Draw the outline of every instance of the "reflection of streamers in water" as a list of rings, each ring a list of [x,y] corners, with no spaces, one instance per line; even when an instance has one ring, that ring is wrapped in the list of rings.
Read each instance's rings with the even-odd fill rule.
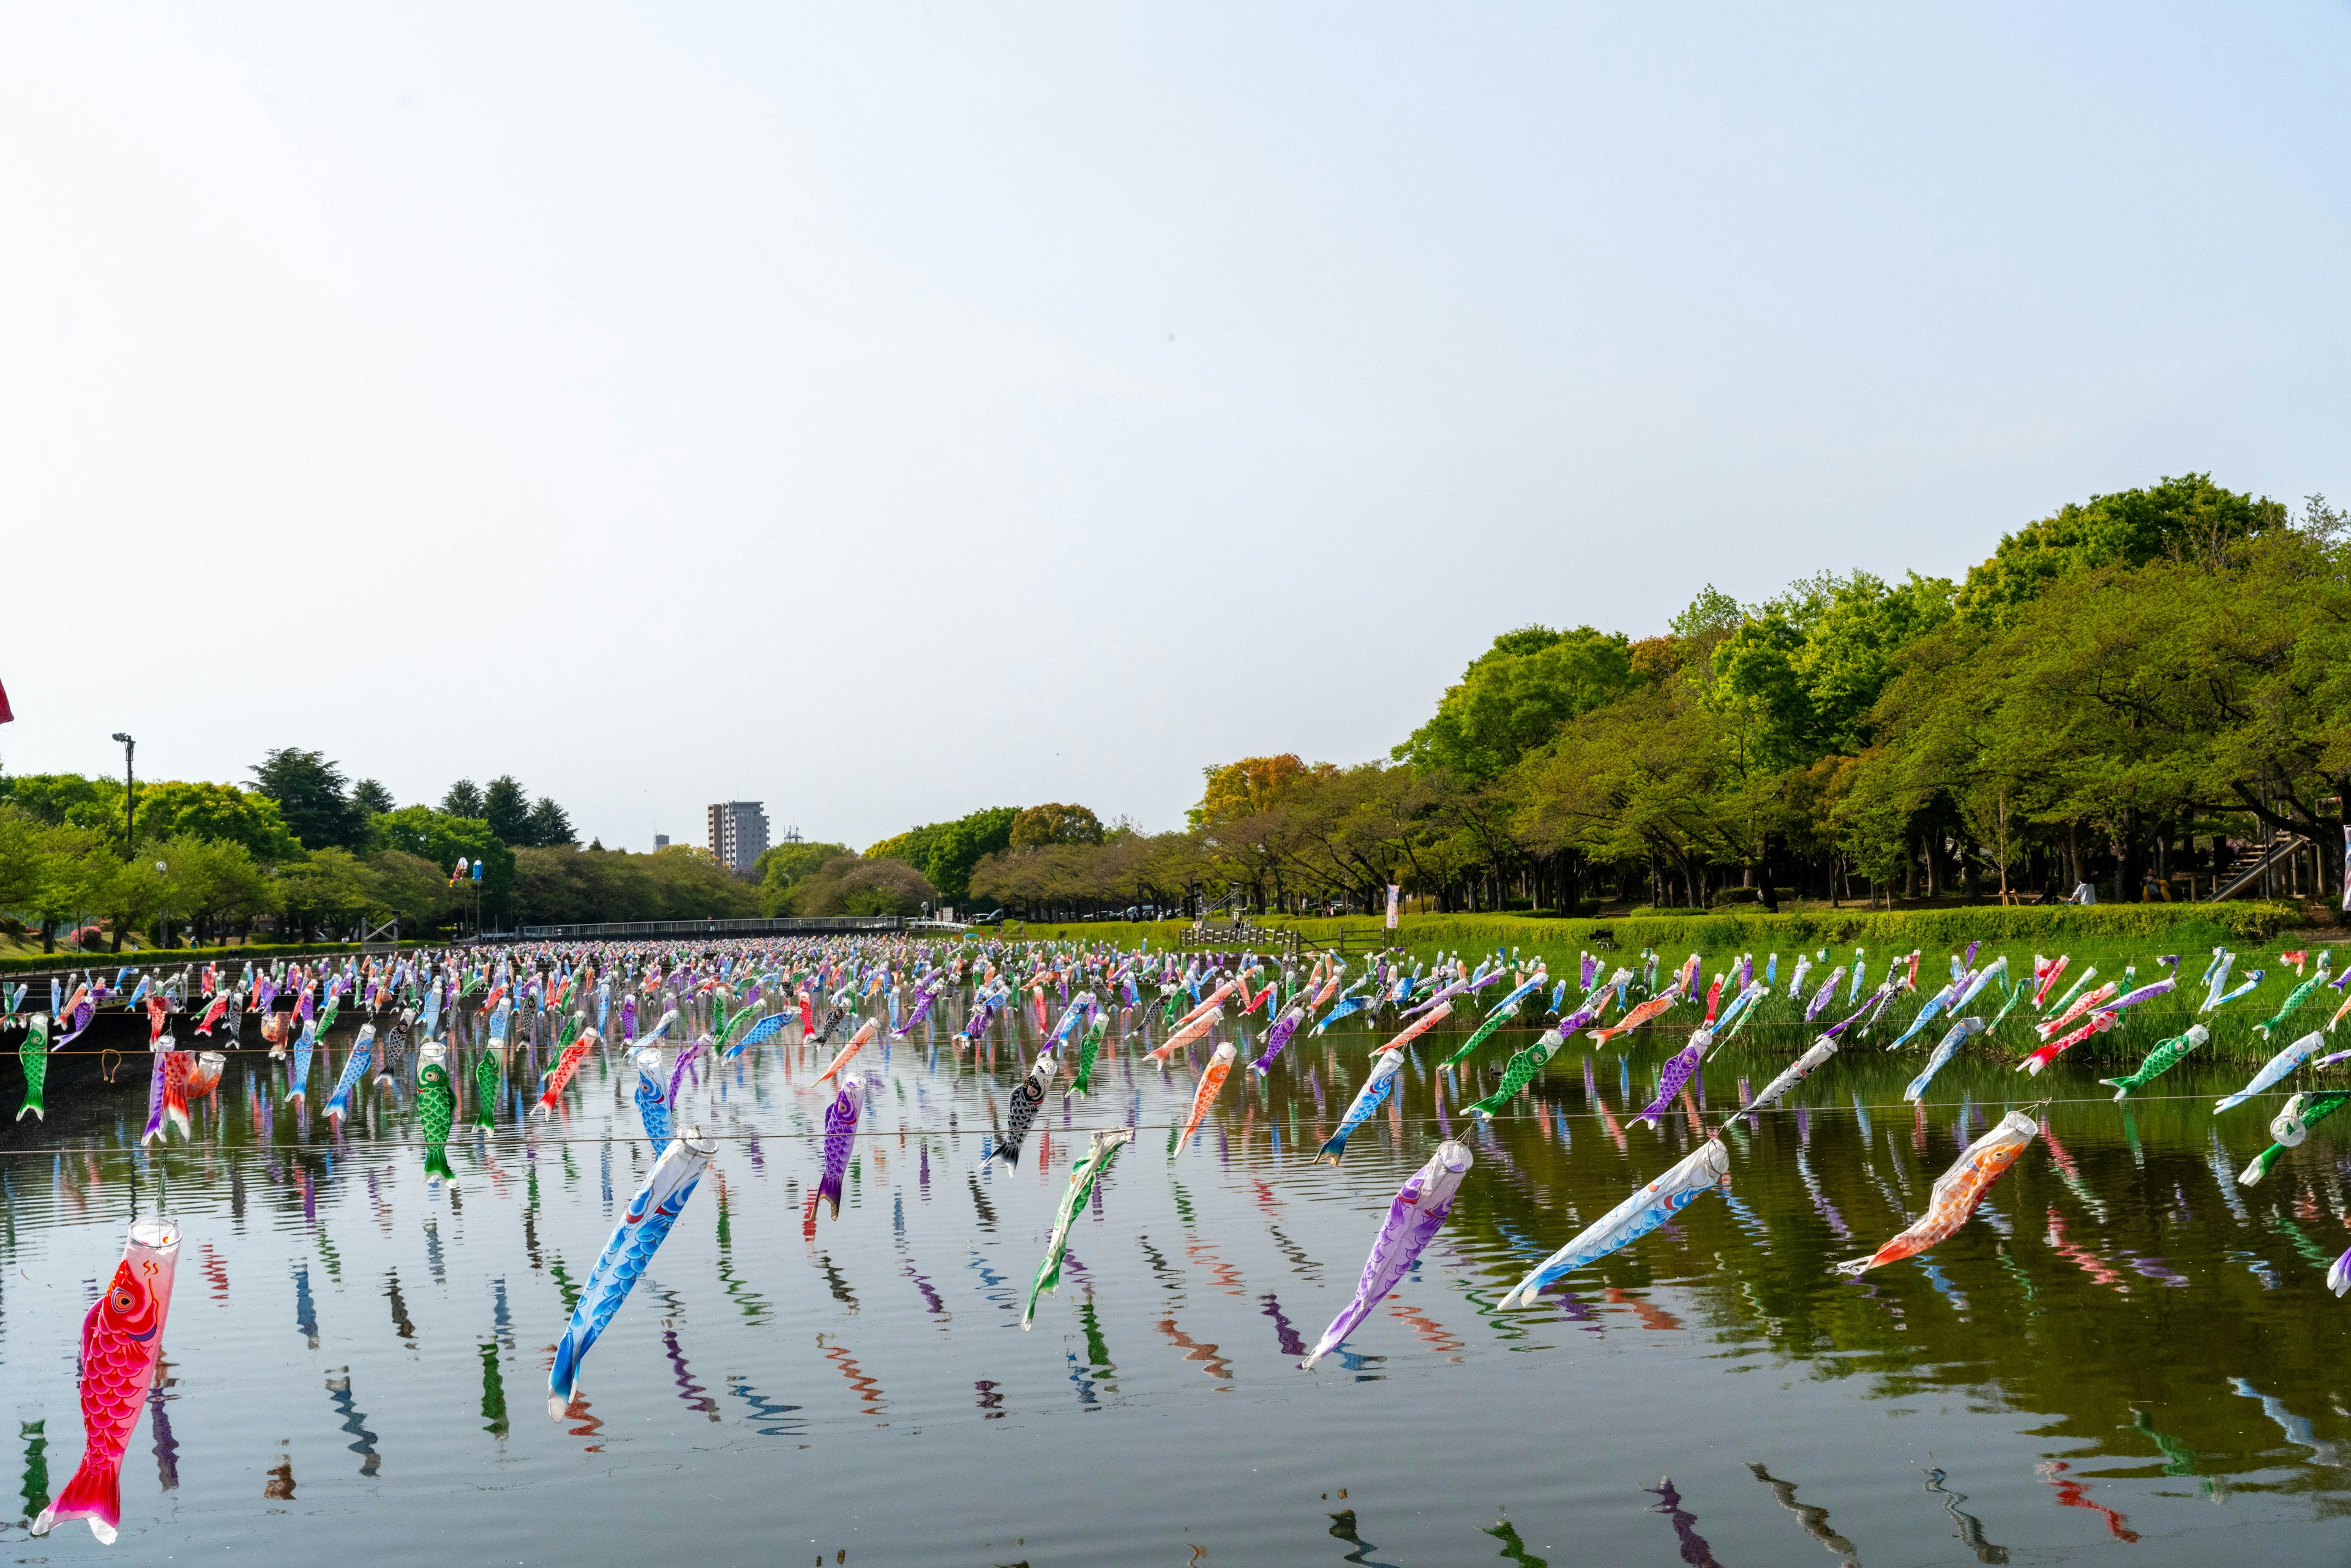
[[[497,1343],[493,1341],[481,1343],[477,1348],[483,1374],[483,1387],[480,1412],[484,1419],[484,1430],[500,1442],[508,1435],[509,1425]]]
[[[1944,1499],[1944,1506],[1954,1521],[1955,1533],[1981,1563],[2004,1564],[2010,1561],[2007,1548],[1985,1541],[1982,1523],[1974,1516],[1962,1511],[1958,1505],[1967,1500],[1967,1495],[1949,1491],[1942,1486],[1947,1473],[1938,1468],[1928,1469],[1925,1490]]]
[[[1217,1255],[1215,1249],[1208,1244],[1187,1239],[1186,1245],[1186,1256],[1195,1263],[1207,1270],[1225,1293],[1238,1298],[1245,1294],[1243,1280],[1237,1268]]]
[[[852,1316],[859,1311],[859,1302],[842,1275],[827,1252],[816,1254],[815,1260],[827,1280],[830,1291],[835,1301],[842,1304]]]
[[[297,1327],[305,1336],[309,1349],[316,1350],[319,1345],[319,1329],[307,1267],[297,1265],[293,1270],[296,1293]]]
[[[1219,1347],[1214,1343],[1205,1343],[1193,1340],[1180,1329],[1174,1319],[1170,1317],[1160,1321],[1156,1327],[1169,1341],[1186,1353],[1185,1359],[1202,1364],[1205,1374],[1221,1383],[1229,1383],[1232,1375],[1229,1363],[1217,1354]]]
[[[156,1459],[161,1490],[176,1490],[179,1481],[177,1468],[179,1448],[170,1424],[166,1402],[179,1397],[166,1391],[176,1385],[176,1378],[172,1376],[168,1361],[159,1357],[156,1373],[148,1396],[153,1451]]]
[[[1828,1525],[1829,1511],[1824,1507],[1799,1502],[1795,1498],[1799,1484],[1774,1478],[1762,1464],[1750,1461],[1748,1467],[1757,1479],[1772,1489],[1781,1507],[1796,1514],[1807,1532],[1843,1558],[1844,1563],[1858,1568],[1857,1550],[1853,1543]]]
[[[844,1346],[838,1343],[823,1343],[825,1336],[820,1336],[822,1355],[834,1363],[852,1387],[855,1397],[860,1400],[861,1413],[872,1416],[881,1416],[886,1407],[882,1390],[877,1381],[866,1374]]]
[[[1462,1358],[1457,1353],[1464,1347],[1464,1342],[1450,1333],[1419,1310],[1391,1296],[1389,1312],[1411,1327],[1421,1340],[1434,1350],[1458,1364]]]
[[[416,1350],[415,1328],[400,1288],[396,1268],[386,1271],[386,1291],[392,1324],[396,1333],[409,1350]]]
[[[1105,1388],[1115,1394],[1115,1366],[1109,1354],[1090,1284],[1084,1291],[1076,1315],[1086,1342],[1087,1353],[1094,1377]]]
[[[2126,1518],[2116,1511],[2089,1500],[2086,1483],[2064,1478],[2070,1466],[2064,1460],[2050,1460],[2036,1465],[2035,1472],[2056,1490],[2056,1499],[2060,1506],[2078,1508],[2101,1513],[2112,1536],[2126,1542],[2137,1542],[2141,1537],[2127,1527]]]
[[[1697,1533],[1695,1517],[1681,1507],[1680,1495],[1668,1476],[1662,1479],[1658,1488],[1641,1489],[1661,1500],[1649,1507],[1649,1511],[1666,1515],[1671,1521],[1677,1534],[1681,1559],[1692,1568],[1721,1568],[1706,1540]]]
[[[1364,1565],[1367,1568],[1392,1568],[1368,1554],[1377,1549],[1376,1544],[1363,1541],[1358,1533],[1356,1514],[1352,1509],[1328,1516],[1333,1521],[1328,1533],[1355,1549],[1343,1555],[1343,1562]]]
[[[1278,1346],[1285,1358],[1302,1358],[1308,1350],[1305,1343],[1283,1312],[1276,1297],[1270,1291],[1258,1298],[1264,1304],[1260,1314],[1270,1318],[1275,1326]]]
[[[568,1436],[594,1439],[600,1437],[603,1422],[593,1415],[590,1404],[585,1396],[577,1396],[565,1409],[561,1419],[580,1422],[578,1426],[569,1428]],[[583,1452],[597,1453],[604,1450],[600,1441],[590,1441],[584,1448]],[[546,1347],[551,1367],[552,1347]]]
[[[1501,1544],[1499,1555],[1517,1568],[1548,1568],[1547,1561],[1528,1552],[1515,1527],[1504,1515],[1495,1526],[1486,1528],[1483,1532],[1496,1538]]]
[[[290,1459],[290,1452],[281,1447],[278,1463],[265,1471],[266,1479],[263,1496],[266,1500],[295,1500],[297,1484]]]
[[[217,1303],[225,1304],[229,1296],[229,1281],[224,1261],[217,1256],[210,1243],[206,1241],[202,1248],[202,1270],[211,1284],[210,1297]]]
[[[1003,1408],[1003,1399],[1000,1384],[990,1380],[981,1379],[975,1382],[978,1406],[984,1419],[1002,1419],[1007,1413]]]
[[[326,1386],[335,1409],[343,1417],[340,1428],[354,1437],[347,1449],[361,1457],[360,1473],[362,1478],[372,1479],[380,1472],[381,1457],[375,1447],[376,1436],[367,1427],[365,1416],[357,1410],[351,1391],[348,1366],[326,1375]]]
[[[1643,1299],[1630,1294],[1618,1287],[1606,1288],[1606,1298],[1610,1304],[1628,1307],[1645,1328],[1666,1331],[1680,1330],[1685,1326],[1676,1316]]]
[[[717,1405],[703,1385],[693,1379],[674,1329],[664,1328],[663,1335],[664,1349],[674,1369],[674,1378],[682,1400],[688,1407],[705,1413],[712,1423],[721,1420]]]
[[[2340,1451],[2334,1443],[2317,1439],[2310,1418],[2294,1415],[2278,1397],[2262,1394],[2249,1381],[2241,1377],[2232,1377],[2228,1380],[2236,1395],[2260,1402],[2265,1416],[2281,1430],[2290,1444],[2310,1449],[2314,1462],[2332,1468],[2344,1468]]]
[[[917,1271],[910,1262],[904,1263],[903,1270],[904,1276],[913,1281],[925,1301],[926,1312],[941,1320],[940,1325],[944,1333],[945,1324],[952,1316],[932,1282]]]
[[[755,1422],[765,1422],[751,1428],[759,1436],[784,1437],[799,1436],[807,1429],[807,1420],[790,1416],[800,1407],[796,1405],[770,1401],[758,1394],[738,1375],[728,1375],[728,1390],[750,1406]]]
[[[2130,1287],[2118,1273],[2085,1248],[2066,1242],[2066,1222],[2054,1207],[2046,1209],[2048,1231],[2045,1239],[2053,1250],[2072,1260],[2096,1282],[2109,1286],[2120,1294],[2130,1294]]]

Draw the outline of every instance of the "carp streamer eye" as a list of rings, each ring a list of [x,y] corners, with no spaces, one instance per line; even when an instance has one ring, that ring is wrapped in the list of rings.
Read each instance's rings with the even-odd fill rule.
[[[135,1310],[137,1303],[136,1294],[127,1287],[119,1286],[110,1294],[110,1303],[114,1311],[120,1314],[128,1315]]]

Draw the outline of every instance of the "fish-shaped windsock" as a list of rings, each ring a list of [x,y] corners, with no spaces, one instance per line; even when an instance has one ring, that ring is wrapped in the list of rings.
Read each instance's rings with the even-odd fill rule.
[[[1927,1251],[1957,1231],[1974,1212],[1993,1181],[2015,1161],[2041,1127],[2022,1112],[2011,1112],[1969,1146],[1932,1187],[1926,1212],[1911,1227],[1886,1242],[1875,1253],[1835,1265],[1838,1271],[1854,1276]]]
[[[1252,1071],[1263,1076],[1302,1023],[1310,1009],[1309,1004],[1301,999],[1288,1009],[1268,1031],[1264,1052],[1249,1064]]]
[[[1667,1061],[1662,1069],[1658,1092],[1653,1101],[1634,1120],[1656,1127],[1659,1118],[1698,1071],[1712,1039],[1712,1032],[1703,1028],[1694,1032],[1688,1044]]]
[[[2317,971],[2293,989],[2277,1012],[2265,1021],[2254,1026],[2254,1032],[2267,1040],[2276,1027],[2301,1006],[2310,994],[2326,982],[2331,954],[2329,950],[2322,953]]]
[[[411,1042],[411,1030],[414,1026],[416,1014],[413,1009],[404,1009],[381,1041],[381,1048],[376,1066],[376,1081],[380,1086],[392,1087],[404,1072]]]
[[[2269,1125],[2274,1143],[2256,1156],[2237,1179],[2240,1186],[2255,1186],[2285,1150],[2301,1145],[2310,1129],[2351,1102],[2351,1091],[2328,1091],[2294,1094]]]
[[[504,1067],[501,1051],[494,1048],[485,1048],[479,1052],[475,1070],[475,1124],[485,1127],[494,1125],[496,1105],[501,1092]]]
[[[760,1003],[744,1007],[729,1019],[726,1029],[717,1038],[726,1060],[737,1060],[748,1046],[763,1040],[780,1030],[786,1020],[786,1015],[768,1015]]]
[[[229,992],[222,992],[213,998],[194,1030],[195,1035],[209,1037],[214,1027],[227,1012],[230,999]]]
[[[1811,1022],[1829,1005],[1846,973],[1844,967],[1841,966],[1834,969],[1812,998],[1803,1015],[1805,1022]]]
[[[180,1241],[179,1226],[165,1218],[149,1216],[131,1221],[123,1255],[107,1288],[86,1315],[80,1341],[79,1391],[86,1448],[73,1478],[32,1523],[31,1534],[43,1536],[64,1520],[85,1519],[100,1543],[113,1543],[120,1527],[120,1468],[123,1453],[145,1406],[162,1354]]]
[[[1512,1055],[1508,1061],[1499,1083],[1492,1093],[1463,1108],[1471,1114],[1489,1120],[1529,1086],[1561,1048],[1573,1026],[1565,1023],[1544,1031],[1533,1043]]]
[[[173,1038],[167,1036],[151,1044],[151,1079],[148,1113],[140,1142],[143,1145],[165,1136],[167,1063],[173,1053]]]
[[[2279,1051],[2263,1065],[2243,1089],[2216,1102],[2214,1112],[2216,1115],[2247,1101],[2278,1082],[2301,1066],[2320,1050],[2326,1041],[2323,1030],[2314,1030]]]
[[[1315,1158],[1327,1159],[1335,1166],[1341,1162],[1348,1137],[1379,1108],[1395,1088],[1397,1075],[1405,1059],[1402,1051],[1384,1051],[1374,1056],[1369,1072],[1332,1136],[1322,1145]]]
[[[563,1048],[555,1065],[549,1071],[542,1093],[531,1113],[541,1119],[549,1118],[560,1103],[561,1096],[585,1058],[600,1040],[593,1030],[584,1030]]]
[[[1396,1053],[1436,1024],[1449,1017],[1453,1004],[1448,1000],[1439,1003],[1431,1010],[1421,1015],[1377,1050],[1384,1053]]]
[[[366,1072],[371,1061],[375,1026],[371,1023],[362,1025],[355,1039],[324,1113],[329,1121],[338,1124],[350,1112],[350,1097]]]
[[[879,1028],[880,1020],[878,1017],[865,1020],[824,1071],[814,1082],[820,1084],[833,1077],[873,1038]]]
[[[1908,1084],[1904,1092],[1904,1100],[1914,1103],[1919,1101],[1929,1082],[1952,1059],[1970,1039],[1988,1027],[1988,1021],[1980,1017],[1966,1017],[1957,1020],[1938,1043],[1922,1071]]]
[[[1023,1332],[1030,1329],[1039,1295],[1057,1289],[1070,1233],[1076,1218],[1117,1153],[1134,1139],[1134,1130],[1123,1127],[1092,1133],[1087,1150],[1071,1164],[1067,1186],[1040,1264],[1029,1293],[1022,1318]]]
[[[1534,1270],[1497,1302],[1497,1307],[1531,1306],[1541,1290],[1570,1272],[1604,1257],[1653,1231],[1707,1192],[1715,1190],[1729,1170],[1729,1155],[1719,1136],[1706,1139],[1693,1151],[1588,1227]]]
[[[1677,985],[1640,1004],[1624,1016],[1616,1025],[1592,1031],[1591,1037],[1597,1044],[1605,1045],[1610,1040],[1636,1029],[1658,1017],[1680,1001],[1683,994]]]
[[[1516,1017],[1525,998],[1540,989],[1547,977],[1540,969],[1536,975],[1504,997],[1461,1046],[1439,1065],[1454,1066],[1465,1060],[1502,1025]]]
[[[1235,1061],[1237,1053],[1231,1040],[1219,1044],[1203,1071],[1193,1099],[1186,1124],[1178,1139],[1174,1154],[1180,1154],[1213,1103]]]
[[[226,1055],[219,1051],[207,1051],[196,1054],[188,1077],[186,1091],[189,1099],[201,1098],[213,1092],[217,1087],[225,1066]]]
[[[865,1082],[853,1072],[843,1076],[835,1095],[826,1109],[820,1177],[817,1192],[810,1199],[810,1214],[819,1201],[830,1202],[831,1218],[838,1218],[843,1183],[865,1097]]]
[[[1355,1291],[1300,1364],[1308,1370],[1346,1339],[1379,1302],[1386,1298],[1447,1218],[1462,1181],[1474,1162],[1469,1149],[1455,1140],[1442,1142],[1431,1158],[1401,1186],[1370,1251]]]
[[[45,1012],[36,1012],[26,1016],[27,1033],[18,1045],[17,1053],[26,1085],[24,1100],[15,1120],[21,1121],[26,1114],[33,1114],[37,1120],[45,1121],[45,1085],[50,1015]]]
[[[1176,1051],[1204,1037],[1223,1020],[1223,1009],[1219,1006],[1196,1017],[1189,1023],[1180,1027],[1160,1046],[1146,1053],[1146,1057],[1164,1068]]]
[[[1750,1117],[1750,1125],[1755,1124],[1757,1113],[1775,1103],[1835,1054],[1839,1048],[1834,1040],[1823,1039],[1819,1040],[1768,1083],[1739,1113]]]
[[[2209,1041],[2210,1032],[2203,1024],[2196,1024],[2181,1034],[2161,1041],[2150,1051],[2138,1068],[2132,1073],[2123,1077],[2102,1079],[2099,1082],[2116,1088],[2116,1099],[2120,1100],[2166,1071],[2192,1051]]]
[[[549,1413],[560,1420],[576,1396],[580,1364],[608,1326],[684,1208],[716,1147],[696,1126],[681,1127],[630,1202],[589,1276],[566,1330],[557,1344],[550,1376]]]
[[[1020,1082],[1011,1091],[1003,1134],[995,1145],[993,1155],[1016,1166],[1029,1132],[1058,1071],[1058,1057],[1049,1051],[1040,1053]]]
[[[305,1020],[293,1049],[287,1101],[298,1101],[305,1098],[308,1073],[318,1038],[318,1027],[315,1020]]]
[[[446,1046],[429,1040],[417,1049],[417,1102],[420,1124],[426,1145],[425,1171],[429,1186],[455,1179],[447,1160],[446,1144],[455,1117],[455,1094],[446,1062]]]
[[[671,1137],[672,1110],[668,1095],[668,1081],[663,1071],[663,1058],[657,1047],[646,1047],[635,1052],[633,1058],[639,1075],[632,1095],[649,1144],[656,1151],[665,1147]]]
[[[1091,1076],[1107,1028],[1107,1017],[1097,1017],[1089,1026],[1079,1046],[1076,1067],[1071,1086],[1064,1097],[1089,1095],[1092,1088]]]
[[[2016,1069],[2036,1076],[2061,1053],[2095,1034],[2107,1031],[2116,1025],[2119,1017],[2115,1011],[2103,1009],[2094,1012],[2088,1019],[2068,1032],[2031,1053],[2017,1063]]]

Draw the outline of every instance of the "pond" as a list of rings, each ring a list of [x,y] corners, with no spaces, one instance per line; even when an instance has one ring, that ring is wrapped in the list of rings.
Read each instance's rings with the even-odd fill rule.
[[[182,1138],[141,1149],[145,1067],[53,1089],[47,1120],[12,1127],[0,1165],[0,1458],[22,1494],[7,1552],[14,1562],[298,1561],[352,1551],[371,1563],[696,1561],[798,1563],[2344,1563],[2351,1551],[2351,1309],[2323,1284],[2346,1234],[2342,1123],[2319,1128],[2254,1187],[2236,1184],[2283,1092],[2216,1120],[2210,1100],[2244,1082],[2243,1068],[2185,1065],[2124,1105],[2065,1061],[2038,1081],[1962,1057],[1917,1110],[1900,1102],[1917,1058],[1855,1048],[1730,1141],[1730,1186],[1521,1311],[1496,1306],[1531,1265],[1680,1156],[1785,1057],[1733,1043],[1655,1129],[1631,1121],[1677,1036],[1562,1051],[1531,1094],[1489,1125],[1461,1114],[1531,1030],[1509,1030],[1450,1078],[1434,1066],[1462,1037],[1434,1032],[1413,1048],[1396,1095],[1331,1166],[1313,1158],[1383,1038],[1350,1025],[1297,1043],[1263,1082],[1238,1070],[1196,1138],[1171,1148],[1213,1036],[1163,1071],[1116,1040],[1083,1101],[1051,1094],[1018,1166],[992,1156],[1035,1020],[987,1050],[957,1051],[942,1017],[859,1060],[873,1084],[838,1218],[811,1214],[831,1047],[763,1045],[684,1089],[684,1111],[718,1149],[669,1238],[585,1365],[580,1399],[549,1418],[548,1367],[582,1281],[652,1162],[618,1051],[593,1053],[553,1121],[526,1121],[511,1087],[486,1132],[460,1122],[448,1186],[427,1184],[413,1082],[367,1088],[340,1127],[320,1115],[347,1029],[288,1104],[286,1064],[240,1050]],[[78,1462],[77,1336],[136,1216],[162,1209],[183,1231],[162,1374],[123,1462],[121,1539],[105,1548],[78,1521],[35,1540],[26,1527]],[[1392,1295],[1316,1370],[1299,1360],[1351,1293],[1396,1187],[1449,1134],[1477,1158],[1449,1221]],[[1832,1270],[1911,1223],[1937,1174],[2004,1112],[2047,1100],[2045,1130],[1960,1232],[1925,1256],[1852,1281]],[[1028,1287],[1089,1128],[1139,1129],[1076,1220],[1059,1288],[1021,1328]]]

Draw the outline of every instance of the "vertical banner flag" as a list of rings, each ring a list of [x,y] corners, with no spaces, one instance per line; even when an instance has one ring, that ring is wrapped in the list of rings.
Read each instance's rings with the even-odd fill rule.
[[[2345,841],[2345,888],[2342,904],[2343,912],[2351,913],[2351,823],[2346,823],[2343,828]],[[5,722],[6,715],[6,706],[4,693],[0,693],[0,722]]]
[[[1392,930],[1397,928],[1400,885],[1391,883],[1387,887],[1385,919],[1385,928]],[[2351,854],[2351,828],[2346,828],[2346,854]],[[2346,908],[2351,908],[2351,894],[2346,894]]]
[[[0,724],[12,722],[14,716],[8,702],[4,685],[0,685]],[[2347,852],[2351,852],[2351,827],[2346,827],[2346,843]]]

